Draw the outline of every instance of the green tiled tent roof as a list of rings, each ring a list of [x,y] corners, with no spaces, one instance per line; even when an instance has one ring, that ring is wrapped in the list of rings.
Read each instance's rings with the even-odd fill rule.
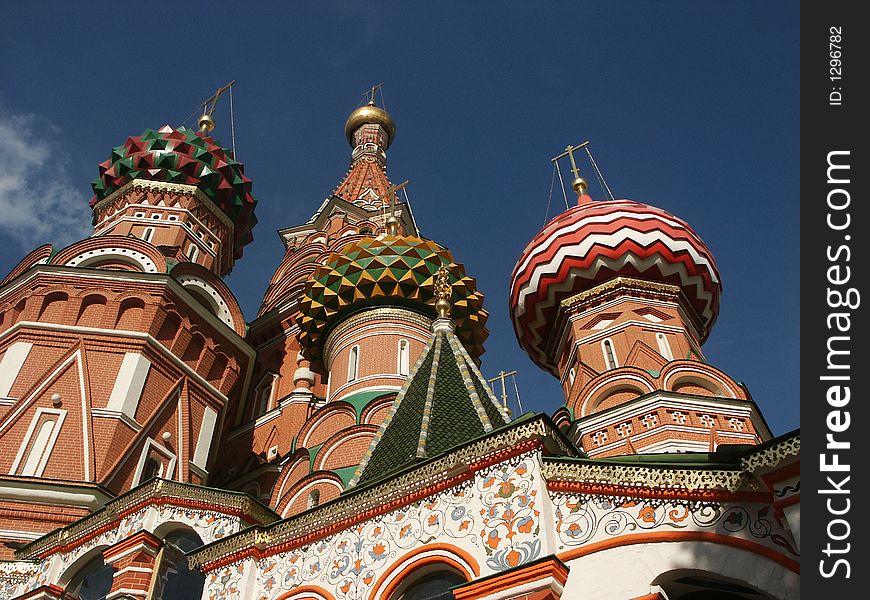
[[[434,332],[368,449],[348,487],[378,480],[412,463],[437,456],[506,424],[508,420],[471,357],[453,331],[453,325],[445,319],[435,321]]]

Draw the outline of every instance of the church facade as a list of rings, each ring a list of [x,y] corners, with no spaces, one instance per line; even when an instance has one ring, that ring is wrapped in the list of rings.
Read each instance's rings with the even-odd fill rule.
[[[548,222],[518,258],[511,282],[510,311],[518,342],[535,364],[560,380],[565,404],[554,414],[510,415],[479,371],[488,314],[475,281],[448,249],[425,237],[387,174],[387,153],[397,129],[389,113],[371,102],[353,112],[344,126],[352,157],[345,176],[307,222],[279,230],[286,252],[249,324],[223,278],[241,258],[256,221],[252,185],[239,161],[210,136],[215,122],[204,114],[198,131],[167,126],[130,137],[101,164],[93,189],[94,235],[64,248],[36,247],[0,285],[0,597],[22,599],[200,598],[214,600],[513,599],[790,599],[799,597],[800,492],[798,431],[774,438],[746,388],[705,360],[702,349],[718,315],[721,284],[713,256],[688,223],[658,208],[628,200],[593,201],[576,171],[577,205]]]

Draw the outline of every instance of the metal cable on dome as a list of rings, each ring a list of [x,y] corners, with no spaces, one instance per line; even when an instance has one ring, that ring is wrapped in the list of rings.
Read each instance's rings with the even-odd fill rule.
[[[544,224],[546,224],[548,219],[550,204],[551,206],[551,200],[554,184],[556,173],[555,162],[554,167],[551,179],[551,183],[549,191],[546,211],[545,213]]]
[[[607,194],[611,200],[615,200],[614,196],[606,182],[592,155],[588,145],[586,145],[585,149],[592,165],[596,173],[600,183],[603,189]]]
[[[230,112],[231,134],[231,140],[233,156],[234,159],[237,160],[236,146],[235,142],[234,121],[233,98],[233,90],[231,85],[228,90],[229,92],[229,104]]]

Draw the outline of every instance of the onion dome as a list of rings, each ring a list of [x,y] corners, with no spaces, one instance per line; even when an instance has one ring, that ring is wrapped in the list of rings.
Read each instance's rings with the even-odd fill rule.
[[[619,276],[623,276],[679,286],[689,304],[696,312],[702,325],[701,342],[706,338],[718,314],[721,283],[711,252],[686,222],[661,209],[628,200],[582,203],[551,220],[533,239],[524,250],[513,271],[509,302],[514,329],[521,346],[540,367],[556,375],[557,369],[545,349],[556,322],[560,301]]]
[[[99,177],[91,184],[95,194],[91,201],[92,206],[135,179],[194,185],[227,214],[234,223],[236,258],[240,257],[242,247],[253,240],[251,230],[257,222],[253,212],[256,202],[251,193],[251,180],[244,175],[244,166],[233,158],[231,151],[222,147],[213,139],[204,133],[181,127],[174,129],[168,125],[158,130],[147,129],[141,135],[129,137],[123,145],[113,148],[110,158],[99,165]]]
[[[386,150],[395,138],[396,132],[396,125],[389,113],[383,109],[375,105],[372,100],[366,105],[358,108],[351,113],[348,118],[345,125],[345,134],[351,147],[355,147],[354,134],[360,127],[366,124],[374,124],[379,125],[387,132],[387,140],[384,149]]]
[[[457,329],[456,334],[475,360],[484,352],[483,343],[488,335],[485,325],[489,313],[482,307],[483,295],[477,291],[475,280],[465,274],[463,265],[455,263],[450,251],[431,241],[415,237],[386,235],[378,239],[367,237],[349,245],[331,256],[309,276],[299,308],[300,341],[315,370],[322,370],[322,348],[329,330],[344,316],[366,307],[382,305],[403,306],[426,314],[434,318],[436,314],[435,277],[442,264],[447,268],[452,288],[451,303],[453,307],[452,317]]]

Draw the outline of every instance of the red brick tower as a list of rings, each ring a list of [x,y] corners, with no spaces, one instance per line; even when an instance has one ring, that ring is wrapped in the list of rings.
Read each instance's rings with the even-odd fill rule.
[[[335,497],[343,490],[429,339],[435,314],[434,275],[442,265],[448,267],[455,292],[457,334],[475,360],[482,354],[487,314],[474,282],[444,247],[419,237],[407,203],[397,202],[396,190],[386,176],[386,151],[395,136],[395,125],[389,114],[371,102],[351,113],[344,130],[353,150],[350,168],[340,185],[306,224],[279,231],[287,250],[267,290],[258,318],[251,324],[249,338],[259,353],[250,396],[226,426],[223,460],[228,464],[226,484],[249,492],[286,516]]]
[[[254,201],[241,164],[208,135],[208,121],[203,132],[167,126],[128,138],[100,168],[100,177],[93,185],[94,235],[58,251],[47,244],[30,253],[3,281],[0,290],[0,432],[2,483],[0,522],[4,557],[15,546],[75,520],[152,477],[198,484],[207,482],[214,457],[213,444],[227,405],[237,405],[250,381],[254,351],[243,338],[246,324],[235,298],[221,280],[251,238]]]
[[[711,451],[720,444],[757,444],[770,438],[770,432],[745,388],[704,360],[701,348],[718,314],[721,284],[711,253],[686,222],[660,209],[628,200],[591,201],[580,178],[578,205],[551,220],[525,249],[514,270],[510,300],[513,323],[519,342],[536,364],[560,379],[565,396],[565,406],[555,416],[590,456],[659,452]]]

